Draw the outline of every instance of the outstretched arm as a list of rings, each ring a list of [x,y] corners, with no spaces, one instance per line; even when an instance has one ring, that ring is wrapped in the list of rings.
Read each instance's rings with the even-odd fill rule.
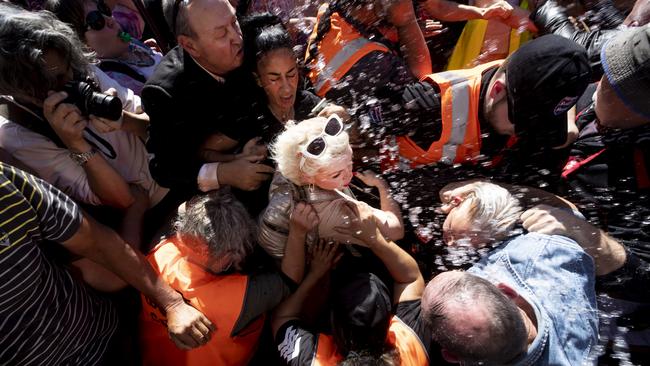
[[[560,235],[568,237],[574,240],[594,259],[597,275],[606,275],[625,265],[627,255],[622,244],[597,227],[565,210],[545,205],[540,205],[524,212],[521,217],[525,229],[532,232],[537,232],[549,235]]]
[[[314,291],[319,291],[318,286],[336,263],[341,258],[337,244],[328,244],[322,241],[315,246],[312,252],[312,259],[309,272],[296,291],[279,305],[274,314],[272,322],[272,326],[273,336],[277,335],[278,330],[289,320],[300,319],[305,302],[310,298]],[[315,298],[322,298],[322,296],[312,296]]]
[[[356,215],[356,217],[348,227],[335,229],[343,234],[352,236],[366,243],[373,252],[385,265],[394,281],[394,303],[418,299],[420,298],[424,288],[424,281],[416,261],[405,251],[392,241],[387,241],[381,233],[372,212],[372,208],[360,202],[348,201],[348,204]]]
[[[409,68],[416,78],[420,79],[432,72],[431,59],[422,31],[417,21],[411,0],[400,0],[388,9],[388,21],[396,27],[402,52]]]
[[[392,240],[398,240],[404,238],[404,227],[402,219],[401,210],[399,204],[393,199],[387,182],[374,172],[367,170],[363,172],[354,174],[366,185],[377,188],[379,192],[380,202],[380,210],[374,210],[374,216],[378,219],[377,223],[382,234]]]
[[[102,265],[119,276],[126,282],[132,285],[146,296],[159,304],[166,312],[168,329],[171,338],[179,348],[190,349],[205,344],[210,338],[210,334],[214,329],[214,325],[202,314],[191,306],[186,304],[183,297],[157,276],[143,255],[124,242],[117,233],[98,223],[89,217],[84,215],[80,228],[72,237],[64,242],[64,246],[72,252],[88,258]]]

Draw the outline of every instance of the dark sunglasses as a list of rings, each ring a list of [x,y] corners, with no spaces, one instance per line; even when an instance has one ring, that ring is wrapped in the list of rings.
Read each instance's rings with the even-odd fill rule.
[[[103,29],[106,24],[105,16],[110,17],[112,16],[112,12],[110,8],[106,4],[103,0],[99,0],[97,3],[97,10],[91,11],[86,15],[84,27],[84,31],[91,29],[98,31]]]
[[[317,158],[324,152],[327,146],[327,143],[324,137],[329,136],[334,137],[339,135],[344,129],[344,125],[341,119],[336,114],[332,114],[329,118],[321,134],[310,141],[301,153],[300,169],[302,170],[306,157]]]

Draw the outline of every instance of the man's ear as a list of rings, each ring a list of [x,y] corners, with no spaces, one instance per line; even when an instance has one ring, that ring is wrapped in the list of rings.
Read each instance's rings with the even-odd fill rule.
[[[256,72],[253,72],[253,75],[256,81],[257,85],[261,88],[263,88],[263,86],[261,82],[261,80],[259,76]]]
[[[461,362],[459,358],[448,350],[444,348],[442,348],[441,351],[442,356],[445,360],[446,361],[450,363],[459,363]]]
[[[199,58],[201,55],[196,46],[195,42],[191,37],[184,35],[179,35],[177,38],[178,44],[194,58]]]
[[[518,293],[512,288],[506,284],[504,283],[499,283],[498,285],[497,283],[497,288],[507,297],[514,301],[515,300],[519,297]]]

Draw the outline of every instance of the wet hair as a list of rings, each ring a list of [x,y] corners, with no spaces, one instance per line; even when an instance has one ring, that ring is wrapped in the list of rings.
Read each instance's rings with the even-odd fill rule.
[[[241,18],[240,25],[242,30],[244,43],[245,57],[244,65],[251,71],[255,71],[257,63],[260,60],[268,53],[275,50],[286,49],[293,52],[294,43],[284,25],[279,17],[270,13],[259,13]]]
[[[44,9],[54,13],[57,17],[60,20],[71,26],[81,40],[85,40],[85,15],[84,17],[85,10],[84,8],[85,0],[46,0],[43,5]]]
[[[186,210],[179,214],[174,225],[177,234],[184,238],[184,243],[194,246],[197,251],[204,249],[196,246],[200,243],[207,245],[207,255],[213,259],[221,261],[224,269],[231,268],[239,270],[243,267],[245,259],[253,252],[256,236],[256,225],[244,207],[232,194],[218,190],[204,195],[196,196],[186,204]]]
[[[482,278],[468,273],[464,274],[441,285],[428,284],[435,287],[426,289],[424,295],[429,297],[422,304],[422,316],[425,323],[430,327],[434,339],[443,347],[467,363],[502,364],[509,363],[524,352],[527,346],[527,335],[524,323],[518,307],[493,284]],[[476,311],[482,309],[490,316],[481,327],[473,327],[469,330],[460,331],[458,324],[465,321],[461,312]]]
[[[502,240],[508,237],[518,221],[522,211],[519,201],[503,187],[489,182],[474,182],[469,192],[470,194],[462,204],[466,204],[471,206],[469,219],[474,230],[486,233],[489,238],[496,240]]]
[[[302,186],[308,184],[303,180],[302,175],[313,176],[317,174],[319,170],[328,166],[332,159],[336,159],[347,153],[350,149],[348,133],[343,130],[338,136],[324,136],[327,146],[322,154],[319,158],[315,158],[305,157],[303,166],[301,171],[300,163],[302,156],[302,151],[311,141],[322,133],[328,119],[321,117],[317,117],[297,123],[290,121],[286,125],[285,130],[277,137],[271,147],[272,156],[277,164],[278,171],[287,179],[298,186]]]
[[[351,10],[370,4],[374,4],[374,0],[333,0],[328,4],[324,13],[319,19],[317,26],[316,36],[311,42],[308,49],[308,56],[304,65],[309,65],[318,55],[319,51],[318,47],[320,43],[331,29],[331,17],[335,12],[341,17],[365,38],[382,43],[392,49],[397,49],[396,45],[384,37],[378,29],[379,23],[369,27],[365,25],[353,18],[350,14]],[[385,22],[381,18],[380,23]]]
[[[56,77],[47,72],[47,66],[44,60],[45,53],[49,51],[57,52],[70,67],[76,78],[85,78],[90,74],[89,63],[94,60],[94,55],[79,39],[73,30],[66,24],[58,19],[51,13],[46,11],[30,12],[6,3],[0,3],[0,94],[10,95],[20,99],[33,98],[42,100],[46,98],[48,90],[54,90],[59,83]]]

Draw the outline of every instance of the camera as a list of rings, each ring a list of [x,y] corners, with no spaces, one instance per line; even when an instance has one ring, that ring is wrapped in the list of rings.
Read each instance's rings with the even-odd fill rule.
[[[93,115],[111,120],[119,120],[122,114],[122,103],[120,99],[116,97],[97,92],[92,84],[84,81],[72,81],[65,84],[64,90],[69,96],[62,102],[76,105],[80,110],[83,115],[87,116],[91,114]]]

